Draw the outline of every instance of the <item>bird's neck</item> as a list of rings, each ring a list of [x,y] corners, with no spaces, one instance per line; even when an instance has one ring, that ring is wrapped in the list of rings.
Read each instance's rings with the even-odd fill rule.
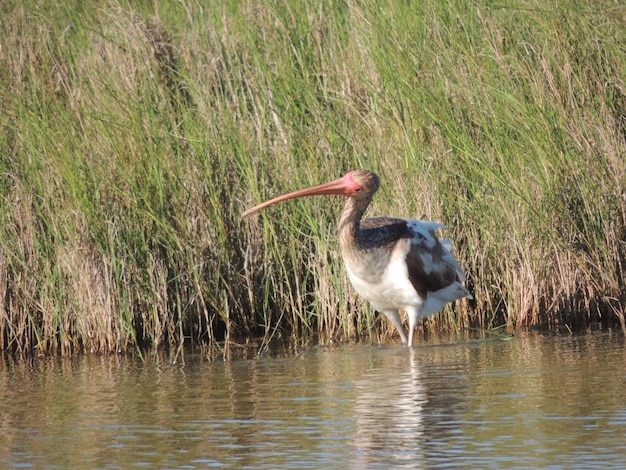
[[[358,250],[360,245],[359,241],[360,223],[362,217],[369,202],[370,201],[359,201],[353,198],[349,198],[344,208],[339,224],[339,239],[342,250],[345,255],[347,251]]]

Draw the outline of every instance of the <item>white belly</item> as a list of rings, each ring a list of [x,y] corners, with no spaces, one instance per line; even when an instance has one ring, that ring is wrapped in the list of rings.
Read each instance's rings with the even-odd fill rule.
[[[381,274],[374,274],[377,268],[353,266],[346,262],[348,276],[355,290],[377,310],[382,312],[386,311],[402,309],[408,306],[413,306],[417,308],[422,304],[422,300],[415,290],[409,279],[408,272],[404,259],[405,253],[395,253],[384,268]]]

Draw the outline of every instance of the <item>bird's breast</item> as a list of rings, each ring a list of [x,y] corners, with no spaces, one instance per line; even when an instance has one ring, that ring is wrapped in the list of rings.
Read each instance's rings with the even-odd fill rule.
[[[355,290],[377,310],[382,311],[401,309],[408,305],[419,305],[422,300],[410,281],[406,261],[406,257],[409,247],[408,239],[405,243],[401,242],[395,244],[391,250],[380,250],[376,253],[366,253],[352,259],[344,258],[348,276]]]

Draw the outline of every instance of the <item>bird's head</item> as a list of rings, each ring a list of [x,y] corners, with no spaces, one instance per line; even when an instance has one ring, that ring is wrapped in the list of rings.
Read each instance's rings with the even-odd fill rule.
[[[368,170],[355,170],[346,174],[341,180],[345,180],[346,191],[343,195],[359,199],[367,198],[371,198],[374,193],[379,189],[380,183],[380,178],[374,173]]]

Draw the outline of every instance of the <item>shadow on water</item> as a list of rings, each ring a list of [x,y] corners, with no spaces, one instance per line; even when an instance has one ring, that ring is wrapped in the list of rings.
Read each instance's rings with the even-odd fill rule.
[[[155,468],[450,468],[523,468],[541,466],[555,468],[620,468],[626,457],[626,355],[623,335],[606,333],[577,336],[522,335],[511,341],[430,340],[411,350],[396,346],[353,345],[297,347],[284,345],[263,355],[244,352],[238,360],[210,361],[203,355],[188,354],[175,365],[158,356],[142,362],[131,358],[86,356],[70,359],[38,359],[0,362],[0,461],[8,468],[126,468],[136,466]]]

